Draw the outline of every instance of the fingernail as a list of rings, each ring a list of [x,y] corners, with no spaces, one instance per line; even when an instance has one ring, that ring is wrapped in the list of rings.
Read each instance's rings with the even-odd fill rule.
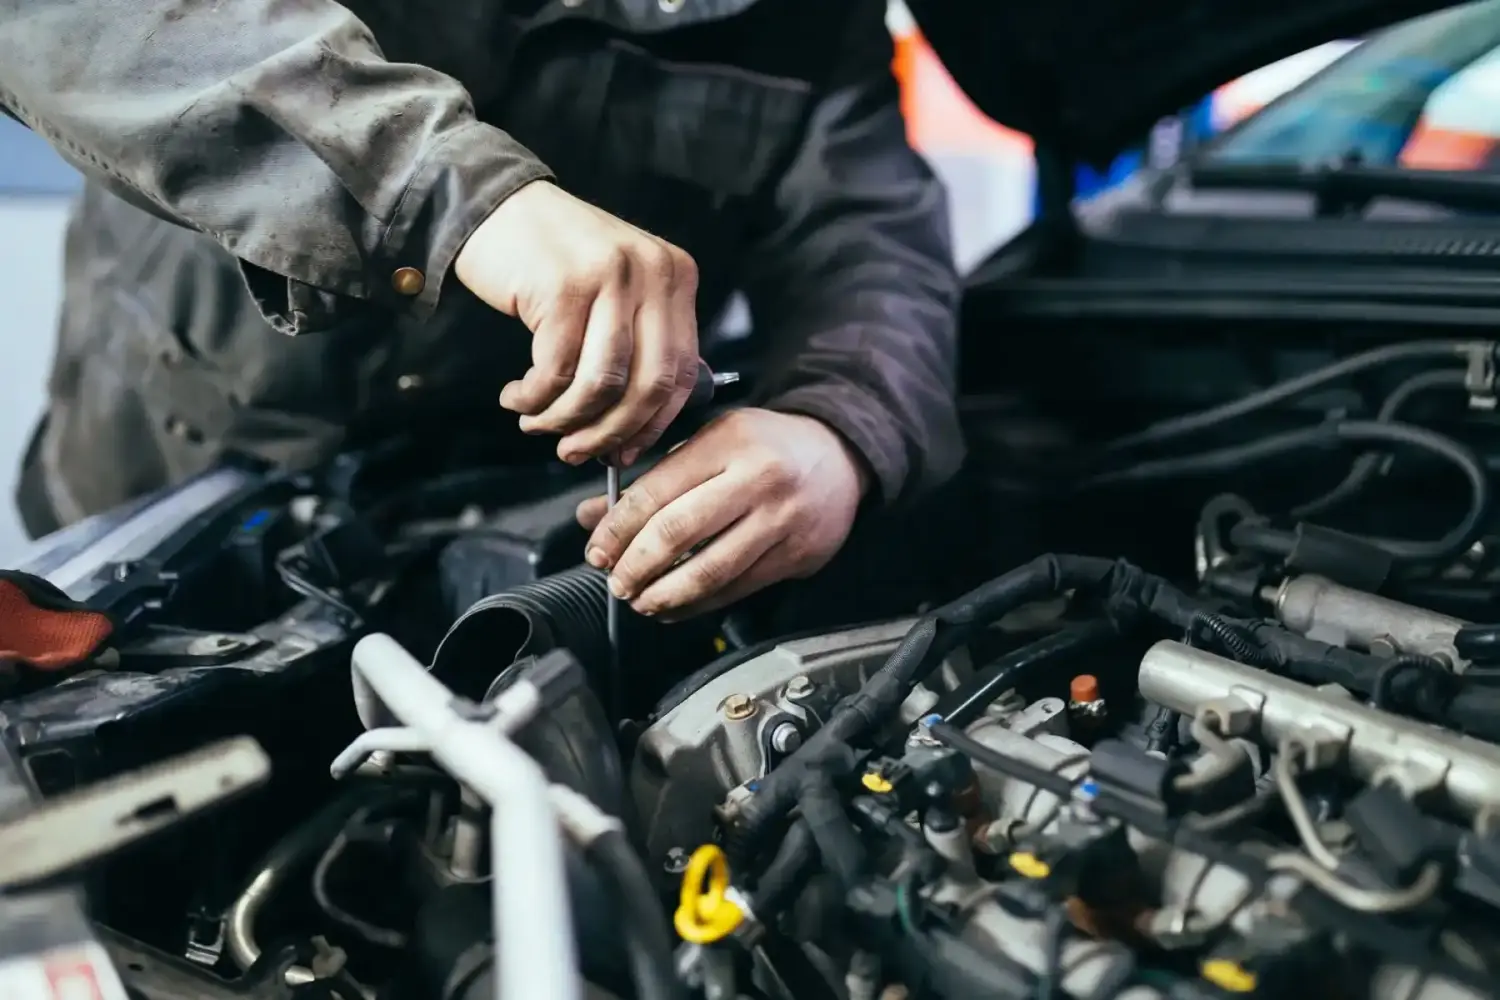
[[[608,581],[608,586],[611,593],[618,599],[626,599],[628,595],[627,589],[624,583],[619,578],[611,576]]]
[[[608,564],[608,559],[606,553],[601,547],[595,546],[588,548],[585,554],[586,562],[591,566],[597,569],[605,569]]]
[[[562,460],[569,465],[576,466],[581,464],[587,460],[587,456],[581,453],[570,453],[562,456]]]
[[[638,614],[644,617],[654,617],[658,612],[658,607],[654,605],[640,604],[632,606],[633,610]]]
[[[628,450],[621,453],[620,458],[621,465],[626,466],[632,465],[639,456],[639,450]]]

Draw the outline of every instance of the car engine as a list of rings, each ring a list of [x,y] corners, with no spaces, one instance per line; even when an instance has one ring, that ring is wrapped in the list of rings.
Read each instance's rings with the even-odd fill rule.
[[[130,803],[131,831],[43,864],[18,850],[3,899],[43,901],[111,961],[129,1000],[642,998],[1140,1000],[1279,996],[1384,1000],[1476,1000],[1497,995],[1500,950],[1500,627],[1469,619],[1493,595],[1488,467],[1460,437],[1398,419],[1423,386],[1460,389],[1483,423],[1490,365],[1426,378],[1367,421],[1343,418],[1223,447],[1239,451],[1197,465],[1236,466],[1309,440],[1356,447],[1349,498],[1376,480],[1399,480],[1410,448],[1462,471],[1462,521],[1435,543],[1389,537],[1390,525],[1325,526],[1321,509],[1285,517],[1264,514],[1239,492],[1206,495],[1193,531],[1176,535],[1193,565],[1156,572],[1128,560],[1049,552],[899,617],[792,635],[745,635],[729,621],[676,626],[630,621],[625,656],[607,646],[604,577],[574,562],[573,503],[597,487],[574,472],[487,470],[430,475],[399,493],[377,455],[310,477],[222,469],[127,511],[70,529],[20,567],[119,622],[118,640],[95,662],[62,678],[16,678],[0,712],[7,750],[0,785],[32,806],[7,815],[34,840],[107,792]],[[1383,347],[1227,405],[1235,418],[1423,353]],[[1091,482],[1166,477],[1160,457],[1121,471],[1090,469]],[[1161,441],[1228,419],[1197,414],[1153,426]],[[187,784],[212,758],[222,790]],[[1442,478],[1419,460],[1410,474],[1425,485]],[[164,795],[162,766],[175,766],[179,791]],[[16,936],[0,907],[0,945]]]

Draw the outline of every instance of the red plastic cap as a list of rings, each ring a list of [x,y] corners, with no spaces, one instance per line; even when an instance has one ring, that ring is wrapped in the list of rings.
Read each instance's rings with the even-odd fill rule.
[[[1100,697],[1098,680],[1094,675],[1082,674],[1074,677],[1070,683],[1070,701],[1084,703],[1098,701]]]

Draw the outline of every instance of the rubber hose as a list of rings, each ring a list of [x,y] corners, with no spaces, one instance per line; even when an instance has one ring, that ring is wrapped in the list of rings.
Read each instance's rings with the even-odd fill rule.
[[[568,649],[591,673],[610,661],[607,616],[606,574],[583,563],[573,568],[481,599],[459,616],[434,655],[434,669],[456,692],[477,699],[500,669],[521,658],[540,655],[557,648]],[[450,662],[488,663],[492,668],[478,685],[463,685],[463,676],[444,677],[442,667]]]
[[[523,673],[518,661],[566,648],[589,670],[592,686],[582,687],[515,734],[516,743],[534,757],[552,780],[572,787],[610,814],[622,818],[633,830],[636,826],[624,789],[623,765],[609,720],[594,691],[608,681],[599,671],[610,669],[605,603],[605,574],[583,564],[574,568],[479,600],[458,618],[439,645],[433,660],[433,673],[457,694],[475,701],[491,699]]]
[[[1379,475],[1386,462],[1387,454],[1379,450],[1358,456],[1344,479],[1338,484],[1320,496],[1307,501],[1291,510],[1291,516],[1298,521],[1316,518],[1340,506],[1357,496]],[[1439,388],[1462,388],[1465,383],[1465,372],[1461,369],[1439,369],[1417,373],[1403,382],[1382,402],[1375,419],[1380,422],[1396,421],[1407,403],[1413,398],[1425,392]]]
[[[890,716],[918,684],[976,632],[1023,605],[1074,590],[1101,598],[1110,612],[1131,615],[1144,612],[1178,628],[1185,628],[1193,615],[1204,606],[1165,581],[1126,562],[1073,555],[1048,554],[1035,559],[926,614],[916,622],[882,666],[798,750],[761,780],[757,793],[742,805],[737,823],[730,827],[725,843],[732,865],[743,864],[753,857],[778,821],[795,805],[807,770],[825,767],[831,760],[850,754],[850,743],[858,742]]]
[[[1389,711],[1398,711],[1409,706],[1425,717],[1437,717],[1442,713],[1447,695],[1452,693],[1458,680],[1441,662],[1432,657],[1418,654],[1405,654],[1389,659],[1376,676],[1369,698],[1373,707]]]
[[[1081,484],[1082,488],[1141,484],[1186,477],[1233,472],[1266,460],[1309,449],[1330,449],[1355,444],[1414,447],[1449,462],[1468,480],[1471,502],[1462,521],[1441,538],[1429,541],[1369,537],[1366,541],[1385,550],[1393,560],[1403,563],[1439,563],[1465,552],[1483,531],[1491,508],[1491,487],[1487,470],[1471,449],[1452,439],[1424,428],[1394,422],[1340,421],[1273,435],[1255,441],[1191,455],[1155,460],[1095,476]],[[1293,534],[1250,523],[1240,523],[1231,530],[1231,542],[1241,547],[1261,549],[1275,555],[1284,555],[1294,546]]]
[[[931,711],[961,729],[977,719],[1000,694],[1029,682],[1041,673],[1084,653],[1094,650],[1120,637],[1115,624],[1107,619],[1100,619],[1052,632],[1006,654],[941,698]]]
[[[798,806],[825,865],[830,869],[845,892],[852,891],[863,876],[867,861],[866,850],[854,826],[845,813],[843,803],[832,779],[808,771],[809,780],[805,781],[798,796]]]
[[[1460,657],[1473,663],[1490,664],[1500,662],[1500,625],[1476,625],[1464,625],[1456,633],[1453,640],[1454,649]]]
[[[637,1000],[682,1000],[687,994],[676,973],[672,940],[660,909],[656,906],[657,894],[641,860],[623,834],[612,832],[601,836],[586,852],[604,879],[610,883],[620,910],[619,919]]]
[[[751,899],[751,910],[763,921],[768,921],[792,901],[815,871],[819,860],[817,845],[810,828],[804,820],[799,819],[792,824],[783,838],[772,860],[761,874]]]
[[[1212,636],[1233,659],[1250,666],[1272,667],[1276,665],[1266,651],[1243,634],[1231,623],[1219,615],[1208,612],[1199,612],[1193,616],[1188,632],[1190,639],[1200,629]]]
[[[1403,342],[1380,347],[1351,356],[1298,377],[1290,379],[1236,400],[1201,411],[1168,419],[1106,444],[1099,449],[1099,455],[1106,456],[1144,446],[1157,446],[1181,437],[1209,430],[1228,422],[1310,394],[1330,384],[1371,369],[1394,363],[1429,358],[1464,359],[1471,351],[1489,347],[1486,343],[1474,341],[1440,340]]]
[[[413,922],[406,988],[394,990],[392,996],[428,997],[437,1000],[493,1000],[495,995],[493,967],[495,955],[489,881],[442,886],[419,906]],[[586,853],[568,841],[564,849],[572,916],[582,972],[586,979],[585,997],[602,995],[597,988],[602,987],[622,996],[629,994],[630,966],[620,933],[621,913],[611,886]]]
[[[1500,742],[1500,690],[1492,687],[1469,686],[1460,689],[1451,699],[1442,713],[1441,720],[1445,725],[1472,736],[1491,742]]]
[[[231,958],[242,970],[250,967],[262,954],[255,936],[255,923],[261,911],[300,865],[312,866],[318,855],[340,833],[351,818],[363,808],[391,795],[390,789],[375,787],[357,787],[342,794],[277,841],[257,867],[256,872],[235,899],[227,912],[225,924],[225,944]]]
[[[1066,801],[1071,797],[1076,782],[1062,773],[1046,769],[1017,758],[1012,758],[974,739],[948,723],[937,723],[930,728],[931,735],[944,745],[969,757],[976,763],[996,772],[1023,781]]]

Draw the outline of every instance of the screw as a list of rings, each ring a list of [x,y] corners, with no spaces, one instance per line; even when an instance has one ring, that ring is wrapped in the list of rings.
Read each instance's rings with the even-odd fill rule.
[[[667,853],[663,866],[666,873],[670,875],[680,875],[686,871],[689,861],[689,856],[685,849],[678,847],[672,847]]]
[[[814,690],[813,682],[806,675],[799,675],[792,678],[787,684],[785,690],[785,696],[791,700],[799,700],[810,696]]]
[[[728,696],[723,703],[723,712],[727,720],[738,721],[750,718],[756,713],[756,704],[750,696],[742,694],[736,694]]]
[[[790,722],[782,722],[774,727],[770,736],[770,745],[777,753],[786,754],[796,750],[801,744],[801,734],[795,724]]]

